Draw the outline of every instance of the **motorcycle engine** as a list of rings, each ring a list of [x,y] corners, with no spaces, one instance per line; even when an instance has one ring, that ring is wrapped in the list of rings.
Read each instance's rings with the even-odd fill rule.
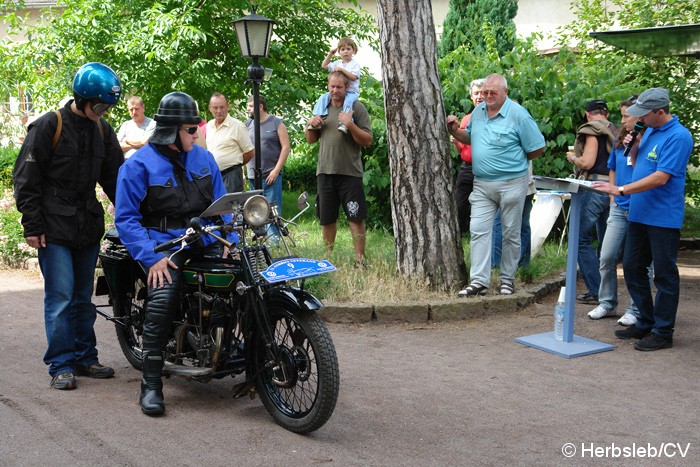
[[[230,306],[223,300],[216,300],[213,304],[210,315],[211,319],[210,322],[212,327],[225,327],[229,321],[232,315],[232,310]]]

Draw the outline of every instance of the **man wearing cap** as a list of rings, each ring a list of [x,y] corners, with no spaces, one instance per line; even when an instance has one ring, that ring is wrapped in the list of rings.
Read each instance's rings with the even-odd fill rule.
[[[636,324],[614,333],[620,339],[640,339],[634,344],[637,350],[650,351],[672,347],[675,320],[679,298],[680,282],[676,263],[684,214],[686,169],[693,146],[692,137],[688,129],[680,124],[678,117],[669,113],[669,95],[667,89],[654,88],[644,91],[638,98],[636,104],[626,110],[631,116],[638,117],[647,127],[639,146],[631,183],[619,187],[605,182],[595,183],[593,187],[613,195],[630,194],[629,224],[624,251],[623,267],[626,285],[640,313]],[[654,283],[657,289],[655,301],[652,295],[646,268],[653,262],[654,269]],[[631,144],[631,135],[625,138],[625,144]]]
[[[566,158],[574,167],[574,173],[577,178],[595,181],[607,181],[609,172],[607,161],[612,148],[616,127],[608,121],[608,108],[604,100],[593,100],[588,103],[585,113],[587,122],[578,129],[573,151],[567,152]],[[580,303],[598,304],[598,291],[600,287],[599,257],[592,244],[593,230],[597,231],[598,245],[602,244],[609,212],[609,196],[584,189],[579,195],[582,208],[580,216],[580,234],[578,246],[578,264],[587,292],[575,297]]]

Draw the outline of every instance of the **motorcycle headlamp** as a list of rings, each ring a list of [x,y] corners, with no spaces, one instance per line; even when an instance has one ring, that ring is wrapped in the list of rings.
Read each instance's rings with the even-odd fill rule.
[[[254,227],[259,227],[268,223],[270,218],[271,207],[267,199],[261,195],[255,195],[246,200],[243,206],[243,214],[245,222]]]

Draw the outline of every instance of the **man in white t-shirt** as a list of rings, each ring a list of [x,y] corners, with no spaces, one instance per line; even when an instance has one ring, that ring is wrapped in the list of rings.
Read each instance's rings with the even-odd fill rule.
[[[129,157],[148,142],[148,139],[152,133],[156,123],[150,118],[145,116],[144,112],[145,108],[143,101],[139,96],[132,96],[127,101],[127,108],[132,118],[122,124],[117,134],[118,139],[125,159]]]

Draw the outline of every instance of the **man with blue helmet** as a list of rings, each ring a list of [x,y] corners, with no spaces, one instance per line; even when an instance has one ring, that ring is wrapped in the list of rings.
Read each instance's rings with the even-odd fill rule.
[[[63,108],[46,114],[30,124],[14,168],[14,191],[17,208],[21,214],[25,240],[29,246],[38,249],[38,260],[45,282],[44,314],[48,345],[44,358],[52,377],[51,386],[57,389],[74,389],[77,385],[75,375],[97,378],[111,378],[114,374],[113,369],[99,364],[94,327],[97,312],[92,302],[94,274],[101,239],[104,233],[104,214],[102,206],[96,197],[95,187],[98,182],[109,198],[114,202],[118,168],[123,163],[123,156],[114,130],[102,117],[121,97],[121,85],[116,73],[104,64],[93,62],[81,66],[73,81],[73,97]]]
[[[141,264],[147,272],[148,298],[142,338],[143,375],[139,400],[142,411],[148,415],[161,415],[165,410],[162,387],[163,352],[167,343],[171,325],[179,308],[179,292],[182,281],[181,267],[189,257],[204,254],[223,254],[223,247],[208,236],[202,239],[201,244],[191,245],[173,257],[172,251],[158,254],[154,250],[157,245],[181,236],[185,231],[191,218],[199,215],[216,199],[227,193],[216,162],[212,154],[200,146],[195,145],[198,125],[201,121],[197,104],[189,95],[181,92],[172,92],[163,97],[155,116],[156,126],[148,144],[132,155],[119,170],[115,217],[115,222],[121,241],[135,260]],[[235,243],[239,239],[235,233],[230,233],[229,240]],[[232,220],[229,214],[222,216],[226,222]]]

